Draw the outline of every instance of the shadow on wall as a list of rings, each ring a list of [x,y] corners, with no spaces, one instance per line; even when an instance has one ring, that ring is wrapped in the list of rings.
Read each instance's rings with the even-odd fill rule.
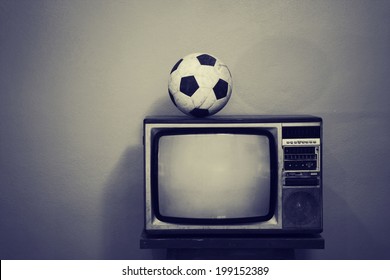
[[[105,194],[103,200],[103,250],[101,259],[165,259],[165,250],[145,250],[139,249],[139,239],[144,226],[144,188],[143,147],[141,142],[139,145],[127,148],[123,154],[117,165],[111,173],[108,181],[105,187]],[[183,115],[173,106],[167,91],[160,93],[161,97],[151,104],[150,109],[145,113],[145,117],[148,115]],[[142,121],[138,124],[142,128]]]
[[[105,194],[103,200],[103,250],[101,259],[163,259],[163,251],[157,250],[143,250],[139,249],[139,239],[144,226],[143,193],[143,148],[141,144],[138,146],[128,148],[123,154],[119,162],[111,174],[106,186]]]

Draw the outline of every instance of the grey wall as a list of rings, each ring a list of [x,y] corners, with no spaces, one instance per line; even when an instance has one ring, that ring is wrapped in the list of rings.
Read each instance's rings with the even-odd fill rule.
[[[227,63],[233,75],[234,85],[233,95],[228,104],[219,114],[274,114],[305,113],[323,116],[325,125],[324,176],[325,250],[299,252],[299,257],[319,259],[390,259],[389,178],[390,100],[389,96],[390,84],[390,1],[384,1],[156,1],[85,1],[0,1],[0,259],[140,259],[161,258],[161,251],[138,250],[138,240],[143,224],[143,180],[141,130],[144,116],[152,114],[182,115],[171,103],[167,94],[167,80],[170,69],[179,58],[187,54],[200,51],[214,54]]]

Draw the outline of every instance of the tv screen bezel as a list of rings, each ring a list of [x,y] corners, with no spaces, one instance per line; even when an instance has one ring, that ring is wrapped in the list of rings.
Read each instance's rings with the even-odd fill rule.
[[[257,222],[264,222],[272,219],[275,213],[278,187],[278,165],[277,161],[278,157],[277,140],[272,127],[190,127],[182,128],[176,127],[174,128],[155,128],[152,130],[151,153],[151,200],[154,211],[155,217],[159,220],[163,222],[178,224],[199,225],[222,225],[241,224]],[[189,218],[165,216],[160,213],[159,203],[158,166],[159,142],[162,137],[171,135],[192,135],[207,134],[229,134],[266,136],[269,141],[270,185],[269,211],[266,215],[250,217],[232,218],[218,218],[214,219],[204,218]]]

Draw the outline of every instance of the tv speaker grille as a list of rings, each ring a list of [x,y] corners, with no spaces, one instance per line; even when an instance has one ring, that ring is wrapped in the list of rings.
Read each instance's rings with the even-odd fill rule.
[[[322,224],[322,210],[321,203],[320,188],[288,188],[283,190],[283,228],[311,229],[316,229],[321,228]]]

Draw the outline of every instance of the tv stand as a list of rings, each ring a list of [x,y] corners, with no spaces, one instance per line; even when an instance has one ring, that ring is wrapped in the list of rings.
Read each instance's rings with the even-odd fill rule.
[[[154,235],[149,235],[143,231],[140,241],[140,249],[167,249],[167,259],[295,259],[295,249],[324,249],[325,242],[321,235],[282,235],[278,236],[272,235],[219,235],[215,236],[189,235],[166,236]]]

